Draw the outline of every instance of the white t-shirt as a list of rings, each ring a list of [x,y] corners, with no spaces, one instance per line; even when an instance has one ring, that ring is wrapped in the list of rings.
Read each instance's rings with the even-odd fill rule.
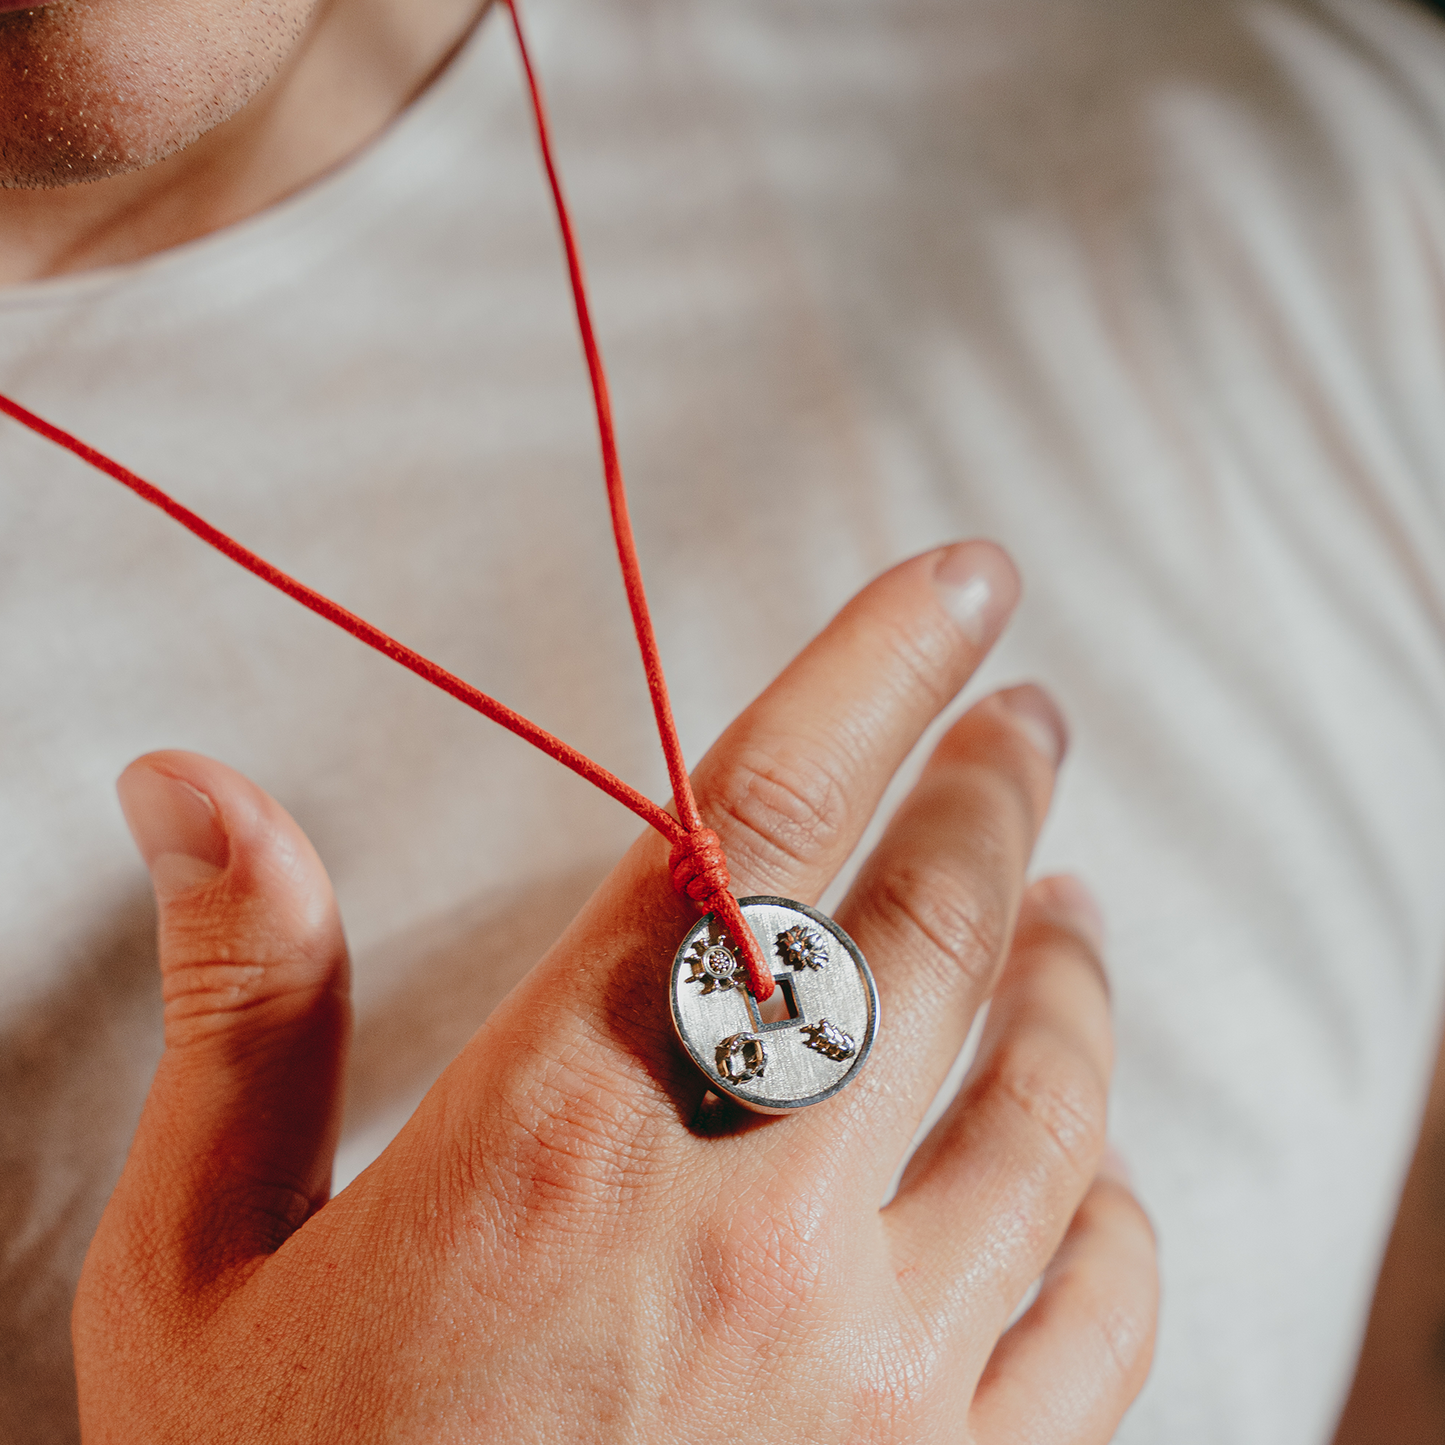
[[[1161,1233],[1165,1299],[1155,1374],[1118,1437],[1131,1445],[1320,1445],[1341,1399],[1415,1125],[1445,997],[1445,26],[1401,0],[536,0],[528,5],[595,296],[643,557],[685,745],[692,758],[857,586],[902,555],[966,534],[1003,540],[1026,575],[1026,601],[979,688],[1031,675],[1061,698],[1075,738],[1038,864],[1080,870],[1107,906],[1120,1053],[1112,1124]],[[29,1445],[74,1439],[67,1322],[76,1270],[125,1150],[160,1044],[149,888],[113,800],[112,779],[140,751],[182,745],[227,760],[277,796],[311,833],[336,882],[355,955],[358,1024],[341,1181],[378,1152],[443,1064],[561,927],[638,826],[602,794],[244,574],[100,475],[8,422],[0,424],[0,847],[6,881],[0,969],[0,1437]],[[655,796],[666,787],[609,539],[575,323],[507,30],[494,14],[434,88],[355,161],[256,219],[142,263],[0,292],[0,387],[146,475],[275,561],[562,735]]]

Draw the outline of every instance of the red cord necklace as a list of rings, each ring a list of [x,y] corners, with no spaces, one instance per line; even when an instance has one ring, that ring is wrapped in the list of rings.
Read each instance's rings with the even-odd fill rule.
[[[203,541],[313,611],[548,754],[623,804],[670,840],[672,885],[705,915],[689,931],[674,960],[671,997],[673,1016],[682,1042],[714,1087],[761,1112],[788,1112],[829,1097],[853,1077],[871,1046],[877,1025],[877,993],[863,957],[835,922],[809,907],[777,897],[735,899],[720,838],[701,818],[681,750],[644,589],[617,452],[606,376],[590,316],[581,259],[554,160],[546,108],[514,0],[502,0],[511,19],[533,112],[541,156],[555,207],[594,400],[603,468],[617,553],[677,811],[677,818],[570,745],[260,557],[127,468],[2,394],[0,412],[78,456],[176,520]],[[782,1017],[765,1022],[758,1008],[782,986]],[[783,1051],[772,1036],[785,1029],[804,1037]],[[763,942],[785,971],[775,979]]]

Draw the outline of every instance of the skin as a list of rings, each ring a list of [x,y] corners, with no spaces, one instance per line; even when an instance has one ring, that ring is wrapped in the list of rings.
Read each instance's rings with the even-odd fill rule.
[[[143,757],[121,779],[121,797],[157,887],[167,1046],[125,1170],[87,1259],[74,1314],[82,1425],[90,1445],[187,1442],[711,1440],[1105,1445],[1148,1371],[1158,1303],[1154,1243],[1148,1222],[1117,1172],[1102,1169],[1112,1051],[1097,909],[1076,880],[1025,881],[1065,737],[1054,707],[1027,685],[984,700],[949,730],[836,914],[875,965],[884,1027],[863,1073],[835,1099],[791,1119],[765,1119],[715,1104],[673,1040],[662,976],[691,915],[667,883],[665,842],[643,835],[560,941],[475,1035],[378,1162],[326,1203],[348,1022],[346,948],[322,864],[276,803],[221,764],[183,752]],[[863,591],[725,734],[697,770],[698,801],[730,854],[736,888],[815,900],[853,850],[899,764],[982,659],[1012,607],[1018,583],[998,549],[976,542],[905,562]],[[993,998],[979,1058],[958,1100],[918,1148],[891,1203],[887,1190],[980,1005]],[[948,607],[947,576],[969,568],[992,582],[992,606],[965,626]],[[1010,1318],[1041,1274],[1040,1296],[1011,1329]]]
[[[199,237],[266,208],[332,169],[379,133],[443,65],[485,8],[481,0],[188,0],[63,0],[51,6],[0,11],[0,285],[130,261]]]

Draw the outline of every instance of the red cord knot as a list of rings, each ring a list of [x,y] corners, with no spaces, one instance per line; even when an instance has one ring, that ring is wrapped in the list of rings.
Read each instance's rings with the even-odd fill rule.
[[[719,835],[712,829],[703,828],[687,834],[673,847],[669,861],[673,884],[676,890],[695,904],[704,913],[717,911],[721,895],[730,895],[730,873]]]
[[[760,1001],[770,997],[776,986],[753,931],[746,922],[730,886],[730,873],[719,836],[713,829],[701,828],[687,834],[673,846],[669,861],[674,888],[704,913],[715,913],[742,954],[751,993]]]

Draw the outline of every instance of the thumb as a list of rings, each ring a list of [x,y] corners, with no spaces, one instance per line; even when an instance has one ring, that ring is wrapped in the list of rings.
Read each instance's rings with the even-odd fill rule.
[[[350,1023],[346,949],[329,880],[310,842],[282,808],[236,772],[196,754],[162,751],[133,762],[116,785],[127,822],[151,873],[159,911],[159,959],[163,982],[166,1045],[121,1182],[105,1221],[168,1261],[163,1272],[213,1276],[271,1252],[327,1199],[340,1115],[342,1073]]]

